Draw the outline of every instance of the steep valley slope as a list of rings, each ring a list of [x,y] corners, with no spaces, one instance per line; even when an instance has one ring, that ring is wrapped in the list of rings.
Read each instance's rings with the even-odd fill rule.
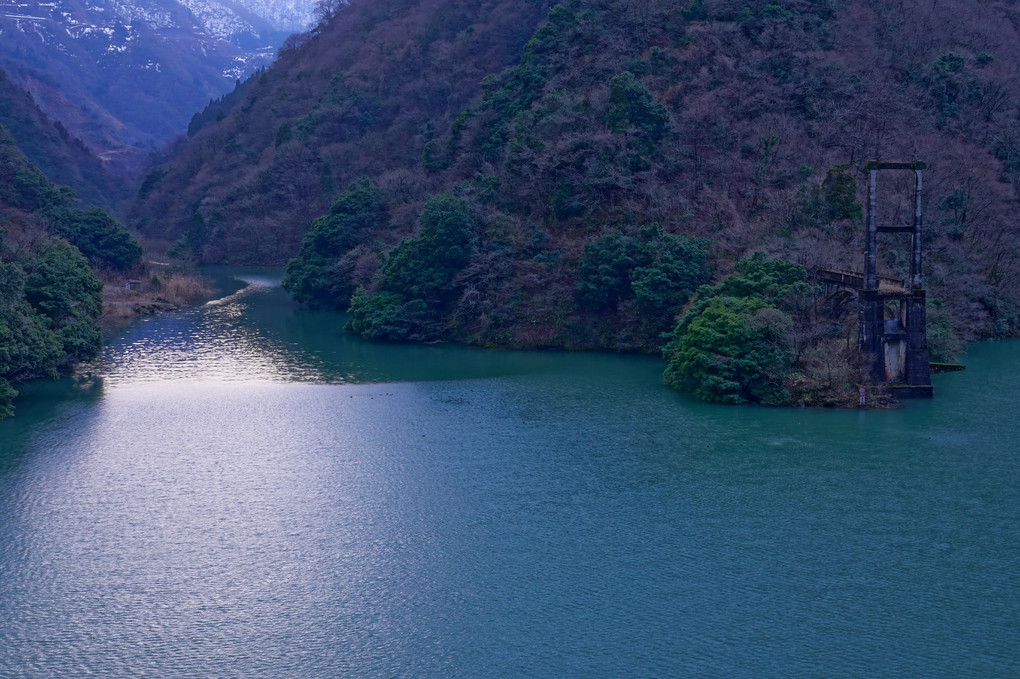
[[[1014,73],[1020,64],[1020,11],[1013,2],[765,0],[567,0],[563,3],[437,0],[354,0],[327,25],[290,45],[276,64],[238,93],[237,101],[147,176],[128,214],[130,224],[202,261],[281,263],[297,256],[292,285],[311,304],[345,310],[354,293],[381,335],[517,346],[559,346],[653,351],[700,283],[723,279],[740,259],[759,251],[803,267],[860,268],[864,163],[871,159],[925,161],[925,279],[934,317],[954,339],[1010,335],[1018,328],[1017,202],[1020,185],[1020,90]],[[882,218],[894,221],[911,209],[907,185],[883,185]],[[903,276],[910,244],[894,240],[881,261],[883,274]],[[432,278],[407,280],[399,266]]]

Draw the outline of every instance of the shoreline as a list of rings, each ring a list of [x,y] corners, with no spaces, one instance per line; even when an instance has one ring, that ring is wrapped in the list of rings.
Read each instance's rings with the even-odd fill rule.
[[[216,293],[211,280],[194,271],[177,271],[167,268],[155,268],[159,263],[147,262],[143,272],[133,272],[129,275],[106,273],[97,274],[104,285],[102,290],[103,310],[97,322],[102,334],[106,336],[139,318],[178,310],[213,298]]]

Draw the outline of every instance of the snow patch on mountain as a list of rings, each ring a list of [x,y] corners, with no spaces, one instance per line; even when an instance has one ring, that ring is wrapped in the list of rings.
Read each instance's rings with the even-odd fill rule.
[[[268,21],[275,29],[283,31],[301,31],[306,30],[311,22],[316,0],[236,0],[236,4]]]
[[[220,38],[229,40],[240,34],[260,36],[259,24],[275,32],[280,33],[306,30],[311,22],[315,0],[177,0],[180,4],[188,8],[209,34]],[[257,23],[251,19],[258,19]]]
[[[213,0],[180,0],[180,4],[189,9],[209,35],[226,40],[230,40],[239,34],[249,34],[255,37],[260,37],[260,33],[251,24],[240,17],[235,10],[224,4]]]

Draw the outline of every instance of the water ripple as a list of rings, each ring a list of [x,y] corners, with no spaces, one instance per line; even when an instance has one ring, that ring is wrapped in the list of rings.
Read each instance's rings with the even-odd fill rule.
[[[988,402],[950,395],[894,413],[845,413],[726,408],[698,403],[661,387],[657,362],[623,356],[487,353],[460,348],[362,344],[344,337],[330,317],[295,311],[269,280],[197,309],[140,323],[111,344],[94,390],[57,392],[0,424],[0,677],[331,677],[1016,676],[1020,667],[1020,592],[1014,572],[1020,560],[1020,474],[1015,383],[987,396],[1002,419],[987,427]],[[965,396],[1020,354],[999,353],[956,379]]]

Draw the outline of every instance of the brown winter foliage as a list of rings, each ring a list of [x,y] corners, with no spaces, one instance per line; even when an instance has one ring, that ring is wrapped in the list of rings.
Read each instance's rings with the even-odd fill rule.
[[[62,123],[55,122],[46,116],[28,92],[19,87],[0,68],[0,122],[10,133],[29,160],[45,174],[48,179],[58,185],[71,186],[84,206],[98,206],[106,208],[125,197],[125,186],[105,171],[99,159],[86,148],[81,140],[73,137]]]
[[[132,220],[144,233],[175,238],[191,226],[194,213],[200,213],[212,233],[200,256],[207,261],[283,262],[295,253],[312,218],[324,213],[340,189],[360,175],[370,175],[408,200],[417,201],[432,188],[420,169],[421,149],[435,131],[447,128],[454,117],[477,97],[482,78],[511,64],[545,12],[544,3],[458,0],[384,0],[346,4],[321,32],[304,40],[293,40],[274,66],[255,82],[229,117],[203,129],[180,150],[166,168],[158,168],[145,193],[130,213]]]
[[[595,313],[579,311],[574,291],[586,246],[605,233],[632,234],[655,222],[667,233],[709,238],[716,271],[723,275],[738,258],[760,249],[811,268],[861,268],[861,218],[866,160],[924,160],[926,275],[929,297],[950,315],[955,332],[967,337],[1014,333],[1018,326],[1018,192],[1020,188],[1020,8],[1010,1],[750,0],[567,0],[548,12],[546,3],[438,0],[354,0],[316,34],[295,42],[224,119],[203,129],[164,166],[153,170],[131,210],[131,222],[150,235],[173,239],[190,232],[203,261],[282,262],[295,255],[310,224],[354,178],[367,174],[380,189],[389,217],[365,247],[379,255],[416,228],[416,217],[426,196],[457,186],[482,221],[477,246],[457,281],[459,298],[446,320],[449,337],[504,344],[654,348],[632,300]],[[883,186],[882,217],[892,221],[909,208],[908,187],[891,178]],[[881,267],[889,275],[904,274],[908,244],[890,240]]]

